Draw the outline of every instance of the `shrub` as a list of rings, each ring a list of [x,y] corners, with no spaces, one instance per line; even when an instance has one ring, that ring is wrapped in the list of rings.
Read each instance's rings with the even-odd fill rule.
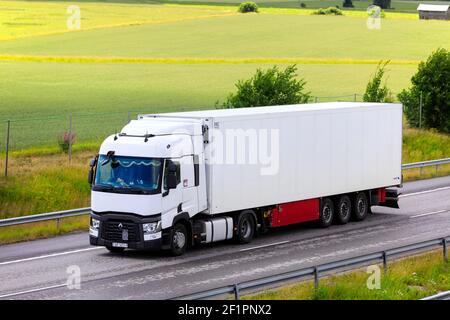
[[[301,8],[306,8],[306,4],[303,2],[301,2],[300,5]]]
[[[419,127],[420,101],[421,93],[422,95],[422,126],[426,128],[434,128],[441,132],[450,133],[450,51],[442,48],[432,53],[426,62],[420,62],[417,73],[411,79],[412,86],[408,89],[402,91],[398,96],[399,100],[404,104],[406,117],[410,126],[415,127]]]
[[[254,12],[258,12],[258,6],[256,3],[252,2],[244,2],[239,5],[239,7],[238,11],[242,13]]]
[[[343,5],[341,5],[345,8],[353,8],[354,6],[352,2],[352,0],[344,0]]]
[[[69,151],[70,145],[74,146],[73,145],[75,141],[76,135],[76,134],[72,132],[62,132],[58,137],[58,143],[62,151],[67,153]]]
[[[312,14],[317,15],[343,15],[342,11],[338,8],[334,7],[330,7],[326,9],[321,8],[317,10],[312,12]]]
[[[387,88],[386,83],[382,84],[383,77],[385,73],[385,68],[389,61],[384,62],[380,61],[375,72],[373,76],[369,81],[367,85],[366,90],[363,96],[363,101],[368,102],[393,102],[392,92]]]
[[[281,71],[277,66],[265,70],[257,69],[256,74],[247,80],[241,80],[236,84],[237,92],[228,96],[227,100],[223,103],[223,107],[228,108],[234,108],[277,105],[295,104],[308,102],[310,98],[309,92],[305,92],[305,86],[306,82],[302,79],[296,79],[297,66],[292,65]]]
[[[373,5],[375,5],[381,7],[383,9],[389,9],[391,6],[391,0],[375,0],[373,1]]]

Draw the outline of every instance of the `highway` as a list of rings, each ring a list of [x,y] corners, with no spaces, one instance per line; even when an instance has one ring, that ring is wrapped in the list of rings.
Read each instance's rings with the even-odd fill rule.
[[[403,186],[399,210],[377,207],[372,208],[372,212],[364,222],[352,222],[343,226],[333,226],[327,229],[321,229],[309,224],[293,226],[272,231],[268,234],[259,237],[249,244],[218,243],[194,248],[181,257],[170,257],[160,253],[128,251],[120,255],[111,254],[105,248],[88,246],[88,233],[76,233],[47,239],[0,246],[0,299],[164,299],[234,283],[350,257],[450,235],[450,177],[444,177],[408,183]],[[66,287],[68,275],[67,268],[74,265],[80,267],[81,277],[80,289]]]

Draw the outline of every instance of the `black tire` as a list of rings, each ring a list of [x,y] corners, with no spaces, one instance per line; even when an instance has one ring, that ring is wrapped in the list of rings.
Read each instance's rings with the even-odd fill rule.
[[[346,195],[341,195],[338,199],[335,209],[335,222],[342,225],[348,223],[351,217],[352,213],[352,206],[350,197]]]
[[[188,235],[186,227],[183,224],[179,223],[172,227],[170,234],[170,254],[173,256],[179,256],[185,253],[188,243]]]
[[[108,246],[106,247],[109,252],[114,253],[116,254],[124,252],[125,248],[115,247]]]
[[[323,198],[321,201],[319,219],[318,224],[319,226],[324,228],[328,227],[332,224],[334,217],[334,208],[333,201],[329,198]]]
[[[237,220],[236,242],[240,244],[245,244],[251,242],[255,233],[255,227],[256,227],[253,215],[250,211],[243,211],[239,216]]]
[[[361,221],[365,219],[369,211],[369,207],[368,198],[365,192],[359,192],[353,197],[352,210],[352,216],[353,220],[357,221]]]

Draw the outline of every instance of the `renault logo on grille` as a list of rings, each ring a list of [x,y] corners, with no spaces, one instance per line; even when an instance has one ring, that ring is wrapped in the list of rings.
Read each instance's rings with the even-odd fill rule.
[[[119,229],[122,229],[123,227],[122,223],[119,223],[118,226]]]

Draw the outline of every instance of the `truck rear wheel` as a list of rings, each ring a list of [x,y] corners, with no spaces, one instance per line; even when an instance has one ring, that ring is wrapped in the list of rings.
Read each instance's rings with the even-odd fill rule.
[[[183,254],[186,250],[188,242],[188,238],[187,231],[186,227],[182,224],[178,223],[171,229],[170,238],[171,243],[170,244],[170,251],[171,255],[175,256],[179,256]]]
[[[335,220],[337,224],[345,224],[350,220],[351,216],[351,202],[350,198],[346,195],[343,195],[339,197],[336,207],[336,215]]]
[[[237,227],[236,240],[238,243],[243,244],[249,243],[252,239],[254,235],[255,231],[255,222],[252,213],[247,211],[244,211],[239,215],[237,223]]]
[[[332,224],[334,216],[334,208],[333,201],[329,198],[323,198],[321,201],[319,219],[318,223],[320,227],[328,227]]]
[[[354,196],[353,201],[353,205],[352,216],[355,221],[361,221],[365,219],[369,211],[369,205],[367,196],[365,192],[359,192]]]

